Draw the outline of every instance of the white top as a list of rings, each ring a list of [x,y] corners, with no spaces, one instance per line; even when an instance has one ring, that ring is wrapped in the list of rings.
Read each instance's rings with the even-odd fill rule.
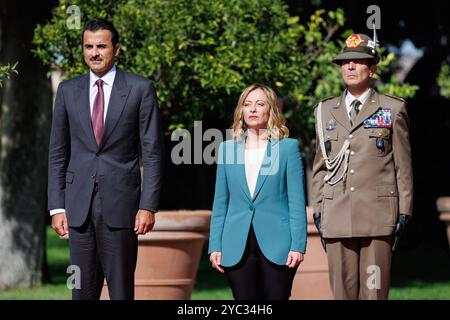
[[[367,99],[369,95],[371,89],[369,88],[358,98],[354,97],[347,89],[345,100],[347,111],[349,118],[350,120],[350,112],[352,107],[351,106],[352,102],[356,99],[358,99],[361,103],[359,109],[361,112],[362,107]]]
[[[256,149],[245,149],[245,171],[247,183],[250,193],[252,198],[256,187],[257,180],[259,173],[265,154],[266,150],[266,145],[265,147]]]

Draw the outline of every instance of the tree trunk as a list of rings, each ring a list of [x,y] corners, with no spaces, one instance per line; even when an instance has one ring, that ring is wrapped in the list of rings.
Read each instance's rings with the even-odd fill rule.
[[[46,210],[47,152],[52,106],[51,82],[46,77],[46,71],[38,60],[31,52],[34,29],[37,23],[43,23],[50,15],[54,1],[38,1],[25,4],[19,1],[8,0],[2,2],[0,9],[0,64],[19,62],[17,69],[20,75],[12,75],[10,80],[6,81],[0,92],[0,237],[0,290],[12,287],[31,287],[41,283],[44,261]]]

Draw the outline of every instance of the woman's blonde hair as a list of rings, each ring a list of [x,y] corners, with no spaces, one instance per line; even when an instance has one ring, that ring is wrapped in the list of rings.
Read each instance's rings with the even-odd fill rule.
[[[246,88],[241,94],[239,98],[238,103],[234,112],[232,128],[231,126],[233,140],[234,139],[239,141],[244,137],[245,131],[247,128],[243,118],[243,109],[244,103],[248,95],[253,91],[257,89],[261,89],[267,97],[269,106],[269,118],[267,126],[267,134],[269,139],[278,140],[289,136],[289,131],[285,124],[285,120],[280,110],[277,100],[277,96],[273,89],[264,84],[255,83]]]

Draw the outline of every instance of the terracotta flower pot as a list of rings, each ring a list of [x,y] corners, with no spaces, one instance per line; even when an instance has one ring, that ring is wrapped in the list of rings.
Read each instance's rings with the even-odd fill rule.
[[[446,223],[447,231],[447,237],[450,247],[450,196],[445,196],[447,197],[439,197],[437,200],[437,209],[440,213],[439,219],[445,222]]]
[[[333,298],[329,282],[328,266],[326,254],[322,247],[321,241],[313,220],[313,207],[307,207],[307,220],[308,224],[307,229],[308,234],[307,243],[307,247],[304,261],[300,266],[297,271],[294,281],[290,299],[293,300],[328,300]]]
[[[195,282],[203,246],[206,239],[208,240],[211,211],[203,210],[196,210],[192,211],[162,211],[157,213],[155,225],[152,231],[145,235],[138,237],[138,255],[135,276],[135,299],[157,300],[168,299],[173,300],[190,299]],[[105,284],[102,294],[102,299],[108,299],[107,288]]]

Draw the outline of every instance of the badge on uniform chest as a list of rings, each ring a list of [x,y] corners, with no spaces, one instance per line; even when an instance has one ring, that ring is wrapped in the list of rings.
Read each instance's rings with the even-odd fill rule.
[[[376,147],[381,150],[383,150],[385,146],[385,140],[388,140],[389,138],[390,133],[388,128],[382,128],[379,133],[380,137],[379,136],[376,140]]]
[[[384,140],[381,138],[377,138],[376,141],[376,146],[377,148],[382,150],[383,148],[384,150]]]
[[[337,125],[335,120],[334,119],[330,119],[326,124],[326,130],[330,132],[330,131],[334,131],[336,129],[336,125]]]
[[[391,109],[387,108],[382,108],[375,113],[370,117],[364,120],[363,124],[365,128],[381,128],[379,134],[380,136],[375,139],[376,148],[380,150],[384,150],[385,146],[385,140],[389,139],[389,129],[392,128],[391,113]]]
[[[387,108],[384,108],[379,110],[370,117],[365,120],[364,120],[363,124],[365,128],[392,128],[391,113],[391,109]]]

